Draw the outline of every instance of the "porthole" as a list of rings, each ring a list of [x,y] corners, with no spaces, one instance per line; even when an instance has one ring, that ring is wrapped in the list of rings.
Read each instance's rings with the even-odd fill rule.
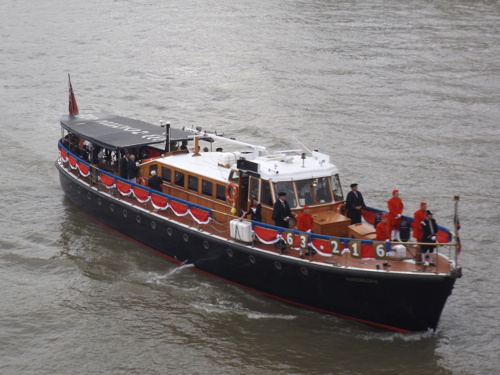
[[[234,253],[233,255],[233,250],[229,248],[227,249],[227,253],[229,257],[233,257]]]
[[[172,232],[173,233],[171,228],[169,227],[168,226],[167,231],[168,236],[172,236]]]
[[[152,229],[156,229],[156,222],[154,221],[151,222],[151,227]]]
[[[114,212],[115,208],[113,204],[110,204],[110,211],[113,212]]]
[[[307,268],[303,267],[301,267],[301,269],[300,269],[302,274],[306,276],[310,275],[309,274],[309,272]]]
[[[126,218],[128,216],[128,212],[125,210],[123,210],[123,216]]]
[[[101,206],[102,204],[102,199],[100,198],[98,198],[98,205]]]
[[[207,251],[209,248],[209,243],[206,241],[204,241],[203,244],[204,247]]]
[[[277,262],[274,263],[276,269],[279,270],[283,269],[282,268],[282,267],[281,263]]]
[[[185,233],[184,235],[183,233],[183,239],[185,243],[186,241],[186,244],[189,240],[189,236]]]
[[[89,191],[87,195],[89,201],[90,199],[91,201],[91,194]]]
[[[252,255],[250,255],[249,258],[250,263],[255,264],[256,260],[254,256]]]
[[[136,218],[137,223],[141,223],[142,219],[141,216],[137,215]]]

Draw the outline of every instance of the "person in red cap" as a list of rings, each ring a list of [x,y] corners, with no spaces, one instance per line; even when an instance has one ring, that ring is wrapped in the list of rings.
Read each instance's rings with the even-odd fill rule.
[[[401,217],[403,212],[404,206],[402,201],[399,195],[399,190],[393,190],[392,193],[393,197],[388,200],[388,232],[389,238],[392,238],[392,240],[396,241],[398,240],[400,223],[401,223]]]
[[[420,209],[414,212],[414,219],[412,227],[413,227],[413,236],[416,240],[418,242],[422,242],[422,238],[423,234],[421,223],[426,219],[427,204],[425,202],[421,202],[420,205]]]
[[[310,214],[310,210],[308,206],[304,206],[304,210],[297,218],[297,226],[298,230],[306,232],[312,232],[313,230],[314,223],[312,215]]]
[[[376,229],[376,236],[375,240],[378,241],[385,241],[389,239],[388,235],[389,231],[387,225],[387,221],[388,215],[384,213],[381,217],[381,221],[377,224]]]

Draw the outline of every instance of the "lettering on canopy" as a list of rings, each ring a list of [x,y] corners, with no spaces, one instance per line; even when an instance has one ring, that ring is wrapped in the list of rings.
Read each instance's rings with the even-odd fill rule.
[[[152,141],[152,142],[163,141],[165,140],[165,137],[162,135],[151,134],[149,131],[127,125],[121,124],[113,121],[107,120],[97,120],[96,123],[108,127],[130,133],[135,135],[139,135],[143,134],[141,138]]]

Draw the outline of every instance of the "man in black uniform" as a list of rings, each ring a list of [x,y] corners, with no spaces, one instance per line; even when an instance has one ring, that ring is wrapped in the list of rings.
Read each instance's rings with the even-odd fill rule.
[[[278,192],[278,199],[274,205],[272,218],[277,226],[285,228],[289,228],[289,220],[292,215],[289,204],[286,200],[286,192]]]
[[[286,200],[286,192],[278,192],[278,198],[275,203],[273,209],[273,213],[272,218],[277,226],[285,228],[289,228],[289,221],[292,215],[295,216],[291,211],[288,203]],[[281,254],[288,253],[289,252],[285,251],[286,246],[285,241],[281,240],[276,243],[276,248],[280,249]]]
[[[351,224],[361,223],[361,210],[366,207],[362,194],[357,189],[358,183],[354,183],[350,185],[351,191],[347,194],[346,201],[347,216],[351,219]]]
[[[426,215],[426,219],[421,223],[423,234],[422,238],[422,242],[427,243],[436,243],[438,231],[438,227],[435,219],[433,219],[433,213],[429,210],[427,210]],[[430,266],[435,266],[435,263],[433,261],[433,253],[436,246],[434,245],[421,245],[422,253],[422,257],[426,262],[428,259]]]

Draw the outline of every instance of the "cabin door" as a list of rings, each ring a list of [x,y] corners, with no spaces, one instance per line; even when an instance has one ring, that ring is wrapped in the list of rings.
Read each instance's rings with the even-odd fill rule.
[[[250,204],[249,203],[248,191],[249,187],[249,175],[243,172],[239,174],[239,183],[238,181],[239,189],[239,193],[237,205],[242,211],[239,211],[238,216],[243,211],[247,212],[249,208]]]

